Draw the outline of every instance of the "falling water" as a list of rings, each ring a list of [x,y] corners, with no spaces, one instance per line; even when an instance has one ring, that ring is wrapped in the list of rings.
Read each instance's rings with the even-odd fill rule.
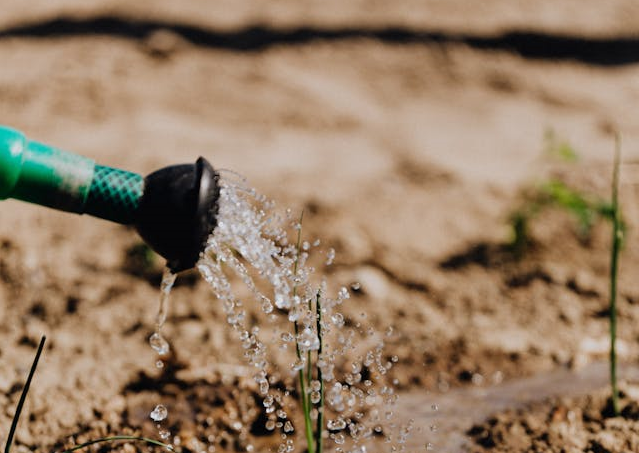
[[[161,369],[163,365],[162,358],[168,354],[170,347],[166,339],[162,336],[161,329],[165,322],[169,308],[170,293],[176,279],[176,275],[171,272],[167,267],[164,271],[161,283],[161,287],[160,300],[158,312],[156,317],[155,330],[149,339],[150,346],[157,352],[159,358],[155,365]]]
[[[268,419],[265,426],[269,430],[279,429],[282,440],[277,453],[293,452],[295,448],[293,437],[295,426],[287,416],[286,409],[292,406],[290,392],[274,388],[275,376],[293,377],[308,373],[308,400],[313,408],[311,414],[317,420],[321,410],[324,421],[323,435],[333,441],[336,453],[362,453],[377,436],[375,451],[404,452],[406,438],[413,425],[399,426],[393,420],[393,407],[397,399],[393,385],[386,381],[393,362],[384,351],[386,335],[364,328],[360,322],[352,323],[355,327],[347,327],[347,318],[338,310],[350,297],[349,289],[343,287],[330,297],[326,279],[315,274],[310,250],[318,246],[320,241],[300,242],[301,218],[297,221],[290,212],[278,213],[273,202],[239,182],[222,178],[217,227],[208,239],[197,268],[220,302],[227,321],[244,350],[244,357],[253,369],[253,377],[259,389]],[[246,304],[256,304],[274,328],[275,336],[264,339],[259,326],[249,325]],[[335,258],[335,250],[329,249],[320,265],[331,265]],[[282,368],[280,364],[284,351],[290,351],[287,365]],[[325,408],[318,404],[322,399],[321,390],[325,393]],[[288,233],[292,229],[298,240],[290,240]],[[238,277],[242,283],[239,287],[232,284]]]
[[[161,284],[160,298],[158,312],[156,316],[155,329],[154,333],[150,336],[149,341],[152,348],[157,352],[158,356],[156,363],[156,367],[162,369],[164,366],[163,360],[169,352],[170,348],[168,341],[164,338],[161,331],[168,314],[171,290],[175,282],[176,275],[166,268],[163,273]],[[163,404],[158,404],[149,415],[156,424],[160,438],[165,442],[170,436],[170,432],[162,427],[162,423],[168,416],[168,410]]]

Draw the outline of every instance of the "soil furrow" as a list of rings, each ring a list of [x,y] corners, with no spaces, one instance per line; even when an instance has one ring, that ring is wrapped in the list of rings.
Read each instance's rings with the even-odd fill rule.
[[[362,39],[368,39],[391,44],[415,44],[434,45],[461,44],[480,50],[512,52],[529,59],[577,61],[592,65],[609,66],[633,64],[639,62],[639,38],[631,36],[622,36],[603,38],[590,38],[573,35],[564,35],[524,30],[514,30],[494,35],[479,35],[415,29],[391,26],[375,28],[343,27],[312,27],[274,28],[269,26],[255,25],[229,31],[224,31],[177,23],[152,20],[139,20],[114,16],[98,16],[84,19],[60,18],[16,26],[0,31],[0,38],[25,37],[58,37],[90,35],[106,35],[132,39],[143,39],[154,32],[162,30],[172,32],[193,44],[202,47],[252,52],[265,50],[274,46],[301,46],[317,40],[335,42]]]

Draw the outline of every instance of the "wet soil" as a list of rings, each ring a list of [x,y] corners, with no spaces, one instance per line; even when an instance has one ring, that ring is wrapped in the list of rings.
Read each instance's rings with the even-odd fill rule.
[[[561,369],[584,369],[607,356],[607,274],[610,230],[606,221],[596,222],[589,238],[579,237],[573,217],[558,209],[545,210],[531,225],[532,244],[522,257],[509,250],[509,216],[522,202],[522,189],[554,175],[595,197],[608,197],[613,129],[622,132],[626,162],[634,161],[639,153],[638,68],[631,58],[583,59],[581,47],[570,54],[533,56],[504,43],[505,33],[531,33],[557,41],[566,34],[581,40],[601,40],[615,56],[635,44],[626,38],[639,18],[633,2],[617,1],[611,6],[575,7],[575,1],[539,2],[525,8],[494,0],[468,10],[467,2],[398,2],[395,7],[372,1],[302,7],[287,1],[253,8],[224,2],[223,12],[203,14],[201,2],[158,2],[157,6],[104,1],[90,5],[58,0],[27,9],[19,2],[8,2],[0,26],[0,120],[37,139],[89,156],[99,162],[145,174],[161,166],[205,156],[217,167],[236,170],[280,206],[305,211],[305,235],[337,250],[337,259],[327,273],[332,286],[361,283],[345,309],[351,322],[364,321],[380,331],[395,327],[388,351],[400,359],[393,370],[399,390],[426,409],[449,392],[478,392]],[[0,228],[0,432],[6,431],[40,335],[49,338],[16,438],[19,450],[42,451],[105,434],[156,433],[147,416],[160,399],[170,407],[170,428],[187,450],[244,450],[248,444],[265,451],[279,440],[261,429],[260,401],[238,346],[208,288],[194,272],[179,276],[165,333],[176,355],[163,374],[154,367],[155,357],[146,340],[152,332],[163,262],[147,252],[133,230],[95,219],[61,213],[9,200],[3,201]],[[557,406],[574,415],[559,428],[580,431],[577,447],[599,451],[633,451],[633,437],[615,434],[633,420],[605,418],[605,395],[587,387],[587,395],[513,410],[484,421],[479,419],[509,406],[496,404],[451,433],[450,439],[472,437],[465,448],[501,451],[572,447],[565,436],[549,436]],[[629,230],[620,268],[620,360],[633,364],[639,351],[639,288],[635,276],[639,261],[635,230],[639,220],[634,163],[622,168],[622,199]],[[567,165],[544,157],[544,137],[549,128],[579,151],[582,161]],[[416,417],[411,449],[426,450],[433,415],[407,405],[403,417]],[[446,422],[447,400],[439,403],[442,427]],[[308,27],[307,35],[289,35],[291,27]],[[498,38],[490,47],[458,36],[488,40]],[[243,39],[270,44],[243,49]],[[486,390],[492,402],[507,390]],[[632,390],[626,390],[626,406],[633,407]],[[144,449],[119,444],[115,450]],[[527,410],[535,420],[524,426]],[[398,28],[391,37],[379,30]]]

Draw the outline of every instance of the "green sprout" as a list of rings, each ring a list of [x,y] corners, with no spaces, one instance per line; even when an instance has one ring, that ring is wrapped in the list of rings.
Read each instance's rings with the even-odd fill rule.
[[[539,184],[533,193],[527,197],[522,205],[511,214],[510,221],[513,236],[508,246],[520,258],[530,244],[529,229],[530,221],[537,216],[545,209],[552,207],[559,208],[569,213],[577,220],[578,228],[577,234],[582,241],[588,238],[595,223],[600,219],[611,221],[612,233],[609,279],[609,317],[610,347],[609,356],[612,409],[615,416],[619,416],[619,394],[617,376],[616,336],[617,332],[617,291],[619,254],[623,244],[626,229],[618,199],[621,146],[618,134],[615,139],[615,149],[612,176],[611,201],[596,198],[570,187],[560,180],[552,179]],[[559,141],[551,131],[546,136],[548,153],[571,162],[577,161],[578,156],[566,142]]]
[[[618,416],[620,412],[618,399],[619,395],[617,377],[616,330],[617,332],[617,311],[616,307],[619,253],[623,238],[624,230],[621,218],[618,199],[620,156],[620,138],[617,134],[615,142],[615,150],[613,167],[612,188],[612,234],[610,268],[609,322],[610,332],[610,379],[612,404],[614,416]]]
[[[545,147],[545,154],[550,157],[558,159],[567,162],[575,162],[579,160],[579,156],[570,143],[563,139],[559,138],[553,129],[548,129],[545,133],[544,137]]]
[[[313,368],[312,351],[308,350],[306,360],[306,371],[303,366],[298,372],[298,380],[300,387],[300,397],[305,425],[305,435],[307,443],[307,449],[308,453],[322,453],[323,449],[324,401],[324,386],[321,368],[317,365],[315,365],[317,372],[317,379],[320,384],[319,392],[320,396],[319,400],[316,404],[312,401],[311,396],[312,392],[308,391],[311,385],[313,378]],[[321,322],[321,292],[317,291],[315,302],[316,326],[319,343],[319,348],[317,351],[317,360],[316,364],[321,356],[323,347],[323,338]],[[296,245],[297,253],[294,265],[294,275],[297,275],[299,258],[301,251],[301,244],[303,212],[300,217]],[[299,326],[297,320],[294,323],[294,328],[297,360],[302,360],[302,356],[299,341]],[[312,414],[311,414],[315,404],[318,414],[315,432],[313,431]],[[312,299],[309,299],[308,304],[309,311],[313,312]],[[297,296],[297,286],[293,286],[293,296]]]
[[[599,219],[613,221],[613,208],[609,202],[592,197],[568,186],[562,181],[553,178],[538,185],[534,192],[528,196],[522,205],[511,214],[510,221],[512,236],[509,247],[517,256],[521,257],[530,243],[529,228],[530,221],[536,217],[544,210],[553,207],[566,211],[577,220],[577,235],[582,242],[588,239],[595,224]],[[624,223],[620,220],[620,228],[625,229]]]
[[[587,241],[595,224],[601,219],[613,222],[616,214],[610,201],[598,198],[571,187],[559,179],[551,178],[537,184],[532,191],[526,194],[523,203],[510,214],[510,224],[512,235],[509,243],[509,247],[517,257],[522,257],[531,242],[529,227],[530,222],[543,211],[550,208],[558,208],[570,214],[577,221],[577,235],[580,240]],[[567,162],[576,162],[580,157],[567,142],[559,140],[552,131],[546,133],[546,154],[560,159]],[[619,227],[625,232],[625,223],[619,218]]]

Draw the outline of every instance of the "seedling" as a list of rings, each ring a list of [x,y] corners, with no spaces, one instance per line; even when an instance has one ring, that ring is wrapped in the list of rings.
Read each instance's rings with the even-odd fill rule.
[[[620,138],[617,134],[615,142],[615,150],[613,167],[612,186],[612,233],[611,248],[610,271],[610,293],[609,297],[610,303],[609,314],[610,336],[610,373],[611,395],[614,416],[618,416],[620,412],[618,399],[619,397],[617,377],[616,332],[617,328],[617,311],[616,306],[619,253],[623,238],[624,231],[621,218],[618,199],[620,156]]]
[[[620,161],[620,136],[615,137],[615,148],[612,174],[611,197],[610,201],[597,198],[570,187],[560,180],[551,179],[539,184],[533,192],[527,196],[521,206],[511,214],[510,222],[513,235],[509,245],[510,249],[519,257],[523,255],[530,244],[529,223],[544,210],[551,207],[557,207],[570,213],[578,222],[577,234],[582,241],[588,238],[595,223],[600,219],[609,220],[612,226],[611,252],[609,271],[609,321],[610,343],[609,360],[612,409],[615,416],[619,415],[619,394],[617,378],[616,334],[617,330],[617,312],[616,308],[619,254],[623,243],[626,227],[624,223],[618,198]],[[578,161],[578,155],[568,143],[560,140],[551,131],[546,133],[546,154],[568,162]]]
[[[610,201],[597,197],[575,188],[556,178],[550,178],[535,185],[533,189],[526,192],[520,206],[510,214],[510,223],[512,234],[509,247],[517,257],[522,257],[531,243],[530,232],[530,222],[544,211],[551,208],[557,208],[570,214],[577,222],[577,237],[584,242],[588,240],[591,234],[593,226],[601,219],[613,222],[614,218],[613,206]],[[575,150],[565,141],[558,139],[554,133],[551,131],[546,133],[546,155],[570,163],[578,161],[579,157]],[[618,218],[620,229],[625,230],[625,224]]]
[[[603,219],[611,222],[612,228],[611,253],[609,271],[609,321],[610,343],[609,360],[612,409],[615,416],[619,416],[619,394],[617,376],[616,336],[617,330],[617,307],[616,309],[619,253],[623,244],[626,227],[623,220],[618,198],[620,161],[620,136],[615,137],[615,148],[612,173],[611,196],[610,201],[596,198],[568,186],[562,181],[551,179],[538,185],[536,191],[529,195],[521,207],[514,211],[511,217],[511,227],[514,234],[509,246],[517,256],[521,257],[530,243],[529,232],[529,222],[546,208],[557,207],[566,211],[575,217],[578,223],[578,237],[583,240],[587,239],[596,221]],[[551,131],[546,137],[547,145],[547,154],[555,156],[569,162],[578,161],[578,154],[565,142],[560,142]]]
[[[315,433],[313,430],[311,412],[315,404],[311,397],[313,393],[306,391],[311,385],[313,377],[313,368],[312,351],[308,349],[306,360],[306,370],[302,367],[298,372],[298,380],[300,387],[300,396],[305,424],[305,433],[307,444],[308,453],[322,453],[323,449],[323,436],[322,436],[324,416],[324,385],[321,368],[317,365],[322,353],[323,340],[321,322],[321,291],[318,291],[315,300],[316,328],[319,341],[319,348],[317,351],[317,359],[315,367],[317,371],[317,379],[320,383],[319,394],[319,400],[317,404],[318,415],[317,419]],[[302,250],[301,246],[303,211],[300,218],[296,244],[297,252],[294,268],[294,274],[297,274],[300,254]],[[295,341],[297,359],[302,361],[302,356],[299,341],[299,327],[297,319],[294,323]],[[308,304],[309,311],[313,312],[312,300],[310,298]],[[293,296],[297,296],[297,287],[293,287]]]

